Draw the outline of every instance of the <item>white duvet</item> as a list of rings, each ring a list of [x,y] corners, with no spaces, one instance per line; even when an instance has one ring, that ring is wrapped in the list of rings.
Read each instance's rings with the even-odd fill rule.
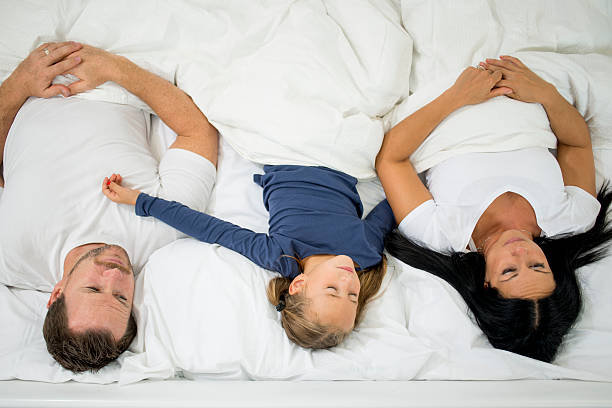
[[[409,79],[415,96],[428,85],[457,74],[462,67],[499,52],[530,51],[599,55],[567,57],[584,71],[558,69],[554,75],[567,73],[568,93],[587,117],[592,133],[601,132],[603,142],[595,152],[599,179],[612,177],[612,152],[608,140],[610,82],[603,79],[612,50],[610,2],[535,2],[307,1],[216,1],[199,2],[118,2],[22,1],[15,6],[0,2],[0,69],[6,74],[41,41],[71,39],[88,42],[128,56],[184,88],[223,134],[218,180],[209,209],[213,214],[258,231],[265,231],[267,218],[259,190],[250,177],[262,167],[244,158],[263,163],[284,162],[328,165],[364,179],[373,176],[373,160],[383,137],[383,117],[399,102],[407,103]],[[612,338],[611,257],[579,271],[585,297],[584,311],[552,365],[493,349],[466,313],[466,305],[445,282],[391,259],[381,296],[369,306],[364,322],[343,344],[335,349],[311,352],[291,344],[282,331],[276,310],[268,304],[263,291],[272,273],[257,267],[241,256],[222,248],[185,238],[155,252],[138,279],[135,306],[140,331],[130,351],[98,373],[75,375],[59,367],[46,352],[41,331],[48,294],[0,286],[0,377],[41,381],[132,382],[146,378],[301,379],[447,379],[451,380],[563,378],[612,381]],[[138,105],[139,101],[119,88],[108,85],[84,97]],[[375,179],[358,185],[367,212],[383,195],[379,183]],[[442,148],[436,147],[422,159],[434,162]],[[602,61],[598,72],[589,61]],[[416,58],[411,66],[412,36]],[[402,117],[388,115],[385,124]]]

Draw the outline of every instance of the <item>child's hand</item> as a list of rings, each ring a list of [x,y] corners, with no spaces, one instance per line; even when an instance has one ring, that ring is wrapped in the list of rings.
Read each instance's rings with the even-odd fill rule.
[[[111,178],[105,177],[102,186],[102,191],[105,196],[116,203],[135,205],[137,199],[140,191],[124,187],[121,186],[122,178],[120,174],[112,174]]]

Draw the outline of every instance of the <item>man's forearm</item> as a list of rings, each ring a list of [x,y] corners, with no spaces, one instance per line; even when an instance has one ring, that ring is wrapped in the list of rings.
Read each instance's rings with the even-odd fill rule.
[[[9,76],[0,87],[0,169],[3,169],[3,165],[4,149],[9,131],[12,125],[18,111],[27,99],[27,95],[20,90],[20,84],[15,82],[13,78]],[[0,177],[3,175],[0,172]]]
[[[187,94],[164,79],[140,67],[123,57],[116,57],[116,67],[112,80],[120,85],[147,103],[162,120],[179,135],[189,136],[202,131],[210,126],[207,119]]]

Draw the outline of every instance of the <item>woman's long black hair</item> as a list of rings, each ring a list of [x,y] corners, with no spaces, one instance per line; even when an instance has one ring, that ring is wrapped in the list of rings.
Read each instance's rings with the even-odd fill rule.
[[[594,226],[584,233],[556,238],[538,238],[534,240],[542,249],[548,261],[556,283],[556,288],[550,296],[537,300],[505,298],[493,287],[485,288],[485,261],[482,254],[475,252],[464,253],[460,252],[441,253],[428,248],[406,238],[396,230],[387,237],[385,244],[389,253],[410,266],[426,271],[445,280],[456,289],[466,302],[480,328],[494,347],[548,362],[552,361],[565,335],[575,323],[582,306],[581,292],[575,273],[576,269],[603,258],[606,253],[606,245],[612,238],[611,222],[605,218],[612,199],[612,191],[609,187],[609,183],[605,183],[597,197],[601,207]]]

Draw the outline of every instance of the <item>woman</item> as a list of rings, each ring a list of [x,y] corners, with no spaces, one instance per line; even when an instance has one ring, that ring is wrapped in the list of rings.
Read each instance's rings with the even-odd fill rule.
[[[594,160],[588,128],[583,118],[557,91],[554,86],[541,79],[516,58],[502,55],[499,60],[488,59],[477,68],[469,67],[461,73],[454,85],[433,101],[399,123],[386,135],[376,162],[376,167],[399,227],[386,241],[389,252],[410,265],[427,271],[446,280],[460,293],[470,308],[477,322],[493,346],[545,361],[552,360],[564,336],[575,322],[581,307],[580,292],[575,274],[575,269],[603,257],[605,244],[612,238],[612,232],[605,217],[612,195],[604,187],[596,199]],[[410,156],[445,117],[459,108],[504,95],[520,101],[542,104],[558,141],[557,158],[544,148],[532,148],[500,153],[472,153],[449,159],[427,171],[427,186],[421,182],[409,160]]]
[[[384,276],[385,266],[383,257],[384,237],[395,225],[393,214],[386,200],[380,203],[362,221],[363,205],[356,189],[357,179],[346,174],[324,167],[278,165],[264,167],[264,175],[255,175],[254,179],[263,189],[264,203],[270,214],[268,234],[256,233],[189,208],[179,203],[168,201],[122,186],[122,177],[118,174],[105,178],[102,187],[103,193],[114,202],[133,205],[137,215],[155,217],[186,234],[205,242],[218,244],[244,255],[263,268],[278,272],[281,276],[270,281],[267,293],[270,301],[282,315],[281,320],[288,337],[298,345],[309,348],[327,348],[339,344],[359,321],[365,304],[378,292]],[[72,71],[90,88],[106,81],[118,81],[120,72],[128,70],[126,59],[98,50],[87,48],[74,54],[84,59],[80,67]],[[103,55],[104,63],[88,64],[88,52]]]

